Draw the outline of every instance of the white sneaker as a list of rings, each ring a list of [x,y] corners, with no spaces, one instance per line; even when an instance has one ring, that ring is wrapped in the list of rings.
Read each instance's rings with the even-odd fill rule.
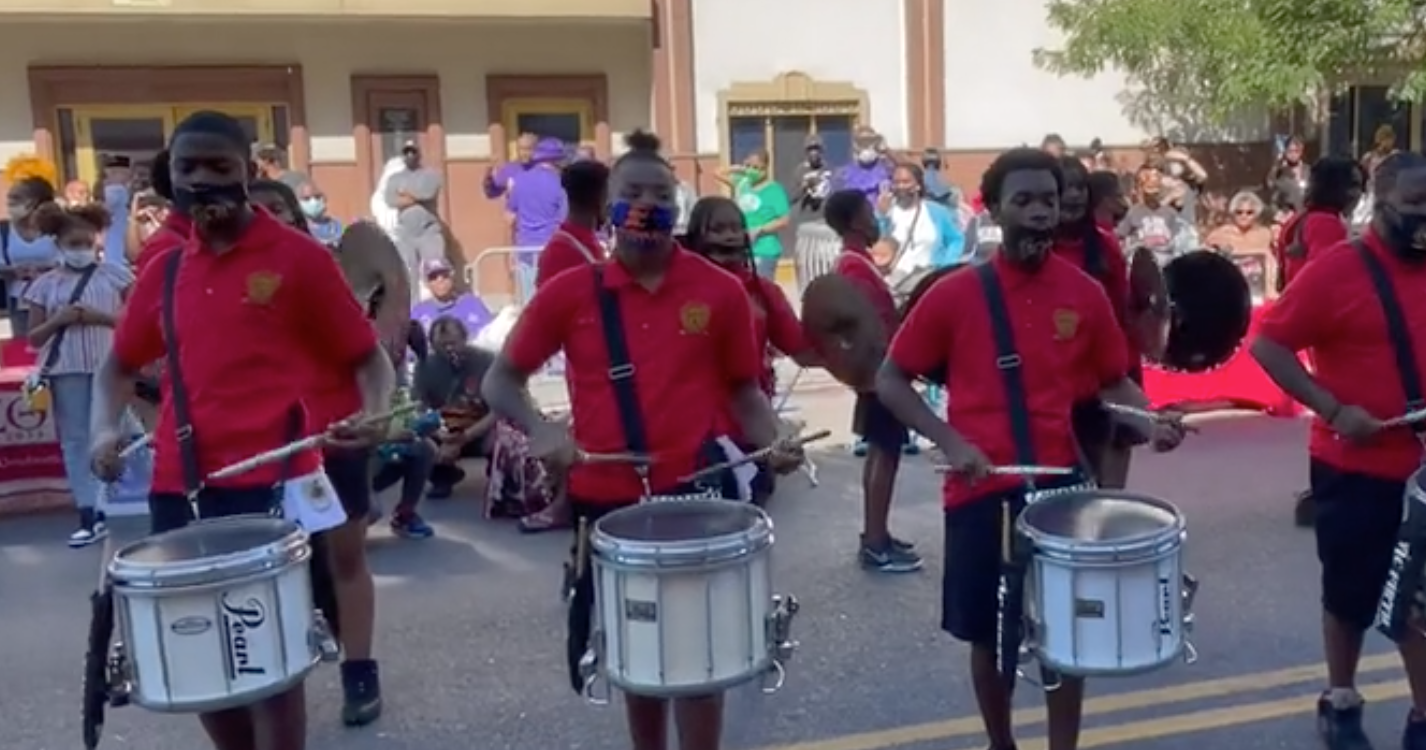
[[[88,546],[104,539],[107,535],[107,528],[103,521],[99,521],[94,524],[92,528],[81,528],[72,533],[68,539],[68,546],[76,549]]]

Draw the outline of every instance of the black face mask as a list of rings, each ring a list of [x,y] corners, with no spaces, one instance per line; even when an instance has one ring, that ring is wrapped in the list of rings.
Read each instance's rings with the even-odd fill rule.
[[[1024,227],[1015,227],[1005,226],[1003,230],[1003,244],[1007,259],[1014,265],[1028,271],[1037,271],[1048,259],[1053,245],[1054,229],[1043,230]]]
[[[1382,239],[1393,252],[1404,261],[1412,263],[1426,263],[1426,215],[1401,213],[1398,209],[1384,204],[1381,208],[1381,221],[1384,231]]]
[[[809,152],[807,155],[807,162],[810,167],[819,168],[824,164],[823,154],[816,152]]]

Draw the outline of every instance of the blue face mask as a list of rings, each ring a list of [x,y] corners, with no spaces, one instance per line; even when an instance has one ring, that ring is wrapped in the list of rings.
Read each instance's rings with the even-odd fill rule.
[[[673,211],[667,207],[632,202],[621,199],[612,204],[609,216],[620,245],[641,249],[656,249],[664,246],[672,235],[676,222],[676,218]]]
[[[319,198],[307,198],[301,200],[301,207],[303,212],[308,218],[317,219],[323,216],[325,211],[326,206],[324,200]]]

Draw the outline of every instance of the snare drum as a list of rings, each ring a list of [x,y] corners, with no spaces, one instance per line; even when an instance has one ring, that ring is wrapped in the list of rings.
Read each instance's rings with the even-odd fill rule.
[[[610,684],[634,695],[673,697],[709,694],[759,678],[770,680],[769,693],[782,685],[783,665],[796,646],[789,638],[790,624],[797,607],[795,599],[772,594],[770,556],[774,541],[772,520],[758,507],[739,502],[701,499],[640,504],[610,513],[595,523],[591,541],[595,589],[594,670]],[[594,701],[592,688],[585,692]]]
[[[1185,635],[1191,628],[1191,606],[1197,583],[1183,573],[1182,553],[1186,527],[1182,512],[1166,501],[1118,491],[1092,489],[1052,494],[1027,506],[1017,521],[1017,530],[1032,542],[1034,553],[1026,583],[1027,644],[1043,666],[1070,676],[1134,674],[1161,668],[1182,655],[1191,662],[1195,654]]]
[[[120,548],[108,568],[122,641],[117,647],[119,690],[144,708],[165,713],[208,712],[243,706],[283,692],[299,684],[321,659],[336,657],[336,649],[322,617],[314,608],[308,561],[311,555],[307,535],[291,521],[259,515],[200,521]]]

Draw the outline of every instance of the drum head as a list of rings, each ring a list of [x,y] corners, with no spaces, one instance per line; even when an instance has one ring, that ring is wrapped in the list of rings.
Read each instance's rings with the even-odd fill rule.
[[[222,557],[264,548],[280,543],[297,531],[296,525],[283,519],[259,516],[246,516],[198,522],[183,528],[151,536],[121,549],[115,554],[115,563],[149,567],[175,564]]]
[[[1179,512],[1168,503],[1144,496],[1108,491],[1094,490],[1050,497],[1027,506],[1021,516],[1020,523],[1035,535],[1071,542],[1111,544],[1129,544],[1149,540],[1182,527],[1183,521]]]
[[[1168,337],[1160,362],[1167,368],[1189,372],[1204,371],[1226,363],[1234,354],[1248,333],[1251,320],[1252,302],[1249,285],[1235,262],[1215,252],[1201,250],[1185,254],[1169,262],[1163,270],[1166,289],[1172,308]]]
[[[691,542],[743,534],[768,524],[768,516],[755,506],[746,503],[712,500],[690,500],[646,503],[609,514],[595,523],[595,529],[599,534],[621,541],[651,543],[668,543]]]

